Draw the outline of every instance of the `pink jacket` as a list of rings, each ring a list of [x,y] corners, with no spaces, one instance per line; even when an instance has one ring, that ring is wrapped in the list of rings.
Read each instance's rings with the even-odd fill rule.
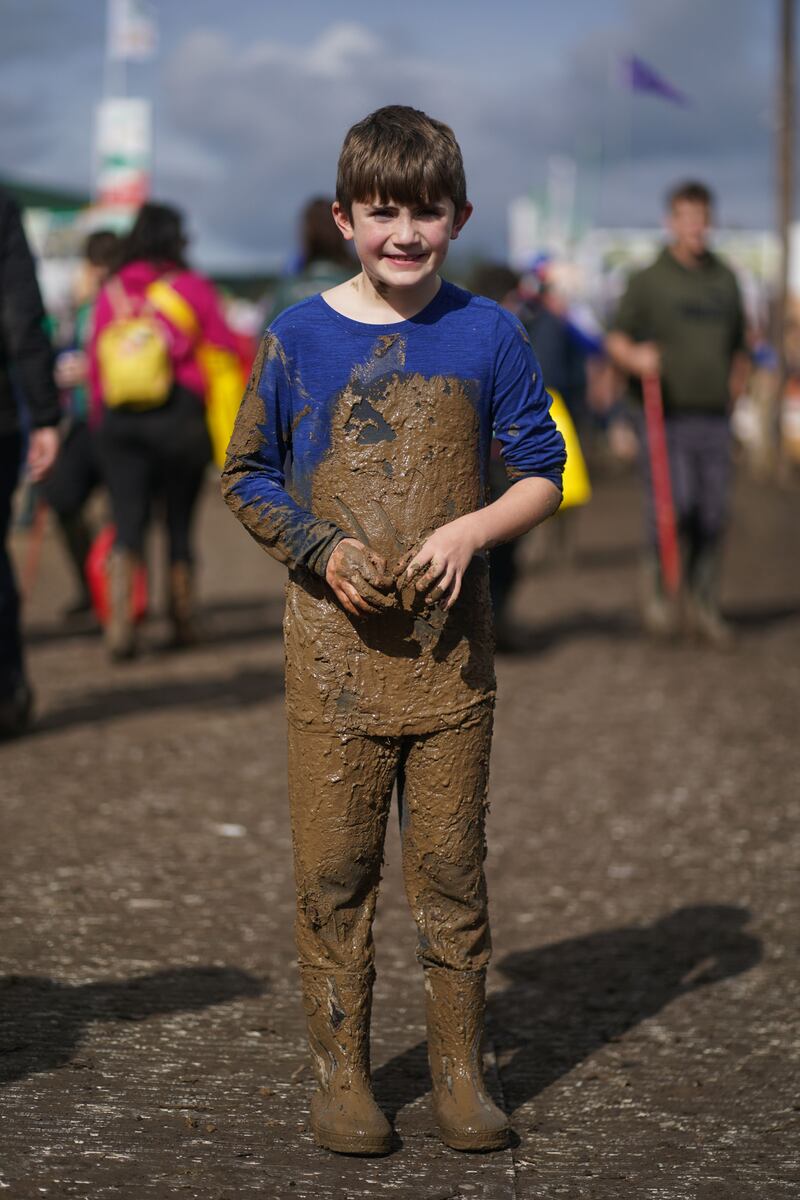
[[[192,271],[176,268],[161,270],[141,259],[124,266],[116,276],[135,304],[143,302],[148,286],[163,274],[170,275],[170,284],[194,309],[201,331],[199,339],[237,353],[237,343],[234,335],[225,322],[214,287],[206,278]],[[203,375],[195,356],[196,342],[171,323],[166,317],[161,317],[170,335],[170,346],[175,382],[203,398],[205,390]],[[106,285],[99,294],[93,316],[93,328],[89,346],[89,375],[91,395],[91,420],[95,425],[102,415],[103,401],[96,346],[100,331],[113,320],[114,314]]]

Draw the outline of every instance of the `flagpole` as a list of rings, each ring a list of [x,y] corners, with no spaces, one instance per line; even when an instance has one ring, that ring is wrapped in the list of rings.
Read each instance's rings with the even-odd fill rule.
[[[623,183],[628,194],[632,198],[634,194],[633,177],[633,100],[634,94],[631,78],[625,81],[626,85],[623,89],[623,98],[621,111],[620,132],[620,151],[623,168],[622,173]],[[632,61],[632,57],[629,53],[624,60],[628,64]],[[627,70],[632,70],[628,65]]]
[[[106,99],[114,95],[125,96],[127,92],[127,84],[126,57],[118,52],[119,46],[115,50],[114,39],[115,29],[118,35],[119,13],[114,11],[118,0],[106,0],[106,33],[103,94]]]

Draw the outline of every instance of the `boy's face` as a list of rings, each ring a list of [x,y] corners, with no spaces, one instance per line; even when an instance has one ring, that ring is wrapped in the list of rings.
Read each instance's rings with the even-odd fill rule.
[[[413,289],[437,273],[446,257],[450,241],[456,238],[471,214],[473,207],[469,204],[457,215],[452,199],[446,198],[435,202],[410,205],[374,202],[353,202],[350,216],[336,201],[333,206],[333,216],[345,239],[352,240],[363,269],[375,285],[383,288]]]

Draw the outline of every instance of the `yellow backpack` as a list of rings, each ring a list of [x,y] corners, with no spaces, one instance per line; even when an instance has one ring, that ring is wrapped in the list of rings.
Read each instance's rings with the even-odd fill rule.
[[[97,355],[102,393],[105,405],[111,408],[127,408],[141,412],[163,405],[169,397],[173,381],[173,372],[167,331],[147,298],[137,307],[117,276],[113,277],[106,287],[113,314],[112,319],[100,332],[97,341]]]
[[[241,362],[236,354],[202,339],[200,326],[194,310],[187,300],[172,287],[165,276],[150,285],[148,297],[154,308],[168,318],[178,329],[195,340],[195,356],[204,377],[206,422],[210,437],[215,464],[220,468],[224,465],[226,452],[247,380]]]

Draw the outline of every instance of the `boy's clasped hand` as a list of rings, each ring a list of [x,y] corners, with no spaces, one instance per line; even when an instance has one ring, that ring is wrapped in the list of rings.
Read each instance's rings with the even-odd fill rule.
[[[392,569],[384,558],[356,539],[344,538],[334,548],[327,565],[326,580],[340,604],[347,612],[356,617],[379,613],[398,606],[406,589],[414,588],[415,598],[423,599],[426,605],[440,604],[445,611],[453,606],[460,592],[463,575],[475,550],[455,527],[460,523],[455,521],[438,529],[419,546],[406,552]]]

